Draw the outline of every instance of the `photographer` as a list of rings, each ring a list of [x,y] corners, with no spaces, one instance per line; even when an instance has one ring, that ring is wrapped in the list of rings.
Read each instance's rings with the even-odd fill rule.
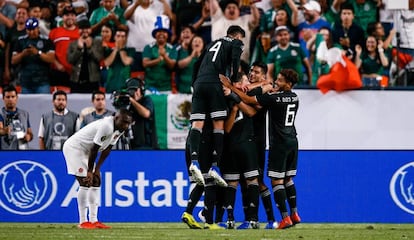
[[[29,114],[27,111],[17,108],[17,103],[18,99],[17,90],[12,86],[8,86],[3,89],[3,96],[4,106],[1,110],[0,115],[0,138],[1,142],[0,149],[3,150],[23,150],[28,149],[28,143],[33,139],[33,135],[29,119]]]
[[[116,92],[114,97],[113,104],[116,109],[125,108],[129,109],[132,113],[133,119],[135,123],[131,125],[127,135],[130,149],[134,150],[139,149],[158,149],[158,141],[156,133],[154,104],[152,100],[149,96],[144,96],[145,89],[144,88],[144,84],[142,80],[138,78],[131,78],[126,81],[127,91]]]

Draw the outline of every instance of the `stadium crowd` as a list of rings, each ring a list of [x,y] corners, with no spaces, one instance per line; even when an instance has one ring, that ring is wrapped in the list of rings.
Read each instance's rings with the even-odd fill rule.
[[[257,60],[269,64],[268,78],[273,79],[282,68],[293,68],[301,75],[298,87],[316,86],[321,75],[329,74],[333,66],[344,55],[357,66],[364,87],[408,86],[413,85],[414,25],[414,2],[410,0],[407,9],[393,9],[383,0],[263,0],[259,1],[215,0],[190,1],[168,0],[104,0],[98,1],[76,0],[2,0],[0,14],[0,49],[2,86],[13,84],[22,93],[49,93],[59,88],[69,93],[90,93],[99,89],[108,93],[126,88],[126,80],[132,76],[143,78],[147,92],[158,93],[191,93],[192,68],[206,45],[224,35],[228,25],[239,25],[247,32],[243,41],[245,46],[242,56],[242,70],[248,73],[249,65]]]

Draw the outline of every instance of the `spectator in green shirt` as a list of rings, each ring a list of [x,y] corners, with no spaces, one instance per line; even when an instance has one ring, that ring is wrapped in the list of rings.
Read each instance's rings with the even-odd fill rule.
[[[155,28],[152,32],[152,36],[155,38],[155,42],[149,44],[144,47],[143,56],[143,66],[145,69],[145,88],[150,91],[169,94],[172,90],[172,83],[171,79],[174,68],[176,64],[177,53],[175,49],[168,41],[172,34],[169,28],[169,20],[166,15],[157,16],[155,24]]]

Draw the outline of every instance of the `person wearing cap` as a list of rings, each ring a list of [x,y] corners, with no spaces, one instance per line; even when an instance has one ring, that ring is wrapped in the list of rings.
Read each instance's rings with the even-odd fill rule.
[[[157,136],[156,132],[155,121],[155,107],[151,97],[145,95],[145,91],[144,84],[142,80],[138,78],[131,78],[126,81],[127,90],[130,96],[130,100],[131,106],[129,109],[132,113],[133,119],[136,122],[131,126],[131,130],[128,134],[130,148],[133,150],[144,149],[159,149]]]
[[[134,0],[132,4],[125,10],[124,15],[127,21],[127,25],[129,29],[129,32],[127,42],[127,46],[135,48],[135,52],[133,65],[131,67],[131,72],[144,72],[144,69],[142,65],[143,51],[146,45],[151,43],[155,40],[152,35],[152,31],[154,28],[154,21],[160,13],[167,16],[171,19],[174,17],[169,4],[169,1],[165,0],[156,1],[148,0]]]
[[[157,17],[155,23],[155,27],[152,32],[152,36],[155,38],[155,42],[149,44],[144,47],[142,64],[145,69],[145,88],[148,90],[167,94],[172,92],[172,80],[171,78],[176,64],[177,54],[176,50],[168,41],[172,34],[172,33],[169,27],[169,17],[162,15]]]
[[[102,0],[102,5],[98,8],[93,11],[89,19],[91,24],[92,34],[95,36],[100,36],[100,30],[103,24],[108,23],[114,28],[117,28],[121,25],[125,25],[126,21],[124,17],[124,10],[118,6],[116,5],[115,0]]]
[[[282,69],[294,69],[299,75],[299,80],[298,84],[305,85],[309,85],[310,81],[312,78],[312,73],[310,65],[305,53],[298,43],[294,43],[290,41],[290,36],[289,29],[285,26],[278,26],[275,30],[277,45],[270,49],[267,58],[268,71],[267,78],[272,83]],[[303,74],[303,68],[306,72],[306,78],[304,78]]]
[[[70,85],[72,93],[91,93],[94,91],[99,90],[101,77],[100,68],[100,61],[103,59],[104,53],[101,40],[96,38],[94,39],[91,35],[91,26],[88,19],[84,18],[77,22],[80,36],[77,40],[71,42],[67,52],[67,59],[70,64],[72,64],[72,71],[70,79],[71,83]]]
[[[301,22],[298,26],[297,30],[300,44],[308,59],[310,55],[309,49],[307,49],[306,43],[313,37],[317,34],[320,28],[324,27],[330,29],[330,23],[329,23],[321,17],[321,7],[318,2],[314,0],[310,0],[310,1],[303,5],[304,11],[304,15],[305,21]]]
[[[131,72],[130,67],[133,62],[134,49],[132,48],[126,47],[126,43],[128,34],[128,30],[124,28],[118,28],[115,32],[115,37],[114,35],[115,42],[115,46],[112,48],[105,48],[104,56],[105,54],[104,64],[107,69],[107,76],[106,80],[105,85],[106,92],[111,93],[114,91],[119,90],[125,88],[125,81],[130,78]]]
[[[80,35],[79,36],[79,31],[76,25],[76,15],[75,11],[72,6],[66,6],[62,12],[63,25],[59,27],[52,29],[49,35],[49,39],[52,40],[55,46],[55,61],[52,65],[51,74],[51,85],[54,86],[60,85],[61,86],[70,86],[70,75],[72,71],[72,66],[67,60],[67,53],[70,43],[78,39]]]
[[[54,28],[63,26],[63,13],[64,9],[68,6],[71,6],[71,1],[69,0],[58,0],[56,6],[56,15],[53,20],[51,26],[52,30]]]
[[[49,76],[50,64],[55,61],[55,55],[53,42],[43,35],[40,35],[39,22],[36,18],[27,18],[25,25],[27,34],[19,38],[12,51],[12,55],[11,64],[20,64],[20,84],[22,88],[22,93],[50,93],[50,81]]]
[[[250,4],[250,14],[241,15],[238,1],[234,0],[230,0],[226,1],[223,10],[221,9],[217,0],[210,0],[210,12],[212,27],[211,35],[213,41],[218,39],[226,35],[226,31],[230,25],[237,25],[241,27],[245,32],[245,36],[242,40],[244,44],[245,48],[243,51],[241,58],[244,62],[249,63],[250,57],[250,46],[251,34],[254,29],[259,25],[260,17],[260,13],[254,2]]]

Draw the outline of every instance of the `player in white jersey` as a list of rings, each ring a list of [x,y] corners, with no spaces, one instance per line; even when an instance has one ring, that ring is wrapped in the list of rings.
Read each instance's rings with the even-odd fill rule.
[[[79,223],[78,227],[87,229],[96,228],[111,228],[98,221],[98,206],[101,182],[100,169],[105,160],[108,156],[112,148],[116,143],[122,134],[126,131],[133,121],[131,114],[127,109],[120,109],[114,116],[110,116],[90,123],[66,140],[63,147],[63,152],[66,162],[68,174],[75,176],[80,185],[77,196],[79,216]],[[89,209],[89,222],[87,219],[87,213]],[[98,152],[102,153],[98,157]],[[97,156],[99,161],[95,162],[97,158]]]

